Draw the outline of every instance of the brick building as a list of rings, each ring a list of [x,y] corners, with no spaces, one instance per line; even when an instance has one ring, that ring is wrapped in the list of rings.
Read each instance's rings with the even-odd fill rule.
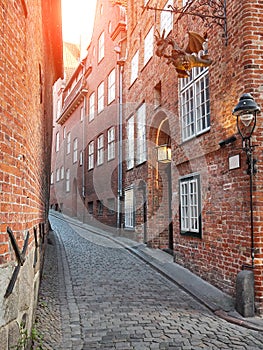
[[[242,149],[242,141],[236,127],[236,118],[231,113],[242,93],[251,93],[259,105],[263,106],[262,60],[263,11],[256,1],[215,1],[210,3],[223,18],[226,13],[226,21],[210,19],[211,24],[208,28],[200,17],[187,15],[190,11],[202,13],[210,9],[208,5],[200,8],[200,1],[143,1],[127,1],[127,56],[123,71],[124,83],[124,110],[126,150],[124,170],[124,229],[134,232],[138,239],[153,247],[164,249],[173,252],[175,262],[179,263],[231,295],[235,295],[235,285],[238,272],[254,265],[255,289],[255,303],[257,312],[263,314],[263,253],[262,206],[262,116],[258,116],[257,126],[253,134],[254,153],[257,160],[257,173],[253,178],[254,233],[252,238],[250,215],[250,184],[247,172],[246,154]],[[208,67],[193,68],[189,77],[179,78],[186,71],[176,70],[172,60],[167,65],[167,58],[156,56],[156,38],[164,30],[163,40],[168,34],[174,49],[185,53],[189,32],[195,32],[208,38],[208,53],[213,63]],[[171,163],[157,162],[157,146],[166,145],[171,151]],[[166,55],[171,56],[174,52],[167,50]],[[171,11],[182,7],[182,12]]]
[[[63,180],[65,176],[65,168],[63,163],[64,155],[64,150],[63,145],[66,135],[66,127],[61,128],[61,125],[56,122],[60,115],[62,110],[65,86],[70,82],[73,75],[80,62],[80,50],[79,45],[73,44],[74,43],[63,42],[63,59],[64,75],[63,79],[57,80],[53,87],[53,138],[51,157],[51,177],[50,200],[51,209],[59,210],[63,210],[63,198],[61,192],[65,190],[63,186]],[[56,193],[60,193],[60,196]]]
[[[84,221],[91,221],[98,224],[102,223],[108,226],[116,226],[117,218],[119,217],[117,207],[120,200],[118,193],[120,168],[118,164],[118,151],[120,146],[118,142],[119,124],[119,71],[117,61],[121,53],[118,50],[120,43],[125,35],[126,25],[126,17],[125,8],[121,5],[115,5],[110,1],[97,1],[94,29],[86,57],[81,61],[63,90],[62,109],[56,121],[58,129],[57,143],[52,144],[56,159],[53,165],[54,180],[51,186],[52,200],[51,204],[54,208],[58,208],[68,215],[75,216]],[[57,203],[57,207],[53,206]]]
[[[50,154],[52,134],[52,85],[62,74],[62,57],[60,1],[20,0],[12,1],[0,0],[0,41],[1,45],[0,62],[0,109],[1,113],[0,128],[1,161],[0,170],[0,186],[1,190],[0,213],[1,220],[0,229],[0,337],[1,349],[10,349],[16,346],[19,339],[19,325],[30,331],[34,318],[34,310],[36,305],[40,275],[41,259],[45,235],[49,230],[48,220],[50,173]],[[12,233],[20,252],[25,253],[21,256],[15,250],[15,244],[11,242]]]

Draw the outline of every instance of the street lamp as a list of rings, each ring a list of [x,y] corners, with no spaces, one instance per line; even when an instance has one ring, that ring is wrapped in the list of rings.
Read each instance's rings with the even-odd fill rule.
[[[233,110],[233,115],[236,116],[237,129],[242,138],[242,149],[246,152],[247,160],[248,167],[247,172],[250,177],[250,210],[251,232],[251,252],[252,266],[247,266],[254,268],[254,235],[253,212],[253,177],[256,173],[256,169],[255,165],[257,161],[253,156],[253,150],[255,146],[252,145],[251,137],[256,125],[257,118],[257,114],[260,112],[260,108],[249,93],[244,93],[240,98],[238,103]]]

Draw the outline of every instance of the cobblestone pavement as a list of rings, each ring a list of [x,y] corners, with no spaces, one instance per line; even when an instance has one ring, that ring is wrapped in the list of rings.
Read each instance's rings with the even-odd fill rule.
[[[49,306],[38,308],[38,317],[43,316],[42,323],[37,327],[44,336],[43,349],[66,350],[118,349],[122,350],[131,349],[139,350],[164,349],[182,349],[186,350],[213,349],[263,349],[263,333],[247,329],[227,322],[217,317],[190,296],[145,263],[131,254],[127,250],[111,240],[73,225],[69,225],[63,220],[51,216],[51,225],[54,231],[53,244],[48,246],[53,252],[46,255],[46,261],[52,259],[48,270],[44,271],[45,278],[41,286],[40,303],[44,300]],[[58,254],[58,264],[57,269],[54,260],[54,251],[56,245]],[[61,312],[61,325],[58,314],[58,304]],[[49,288],[54,288],[57,292],[50,292]],[[52,335],[54,343],[51,345]]]

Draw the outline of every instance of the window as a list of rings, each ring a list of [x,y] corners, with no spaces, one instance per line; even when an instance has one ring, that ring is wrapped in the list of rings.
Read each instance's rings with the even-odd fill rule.
[[[130,82],[131,84],[137,79],[138,75],[138,70],[139,66],[138,68],[139,60],[139,51],[137,51],[133,57],[131,61],[131,80]]]
[[[62,100],[60,97],[57,101],[57,105],[56,118],[57,119],[59,118],[61,113],[62,107]]]
[[[182,134],[182,140],[185,141],[210,129],[210,111],[209,90],[208,68],[195,68],[191,70],[190,78],[181,79],[181,88],[180,92],[181,110]]]
[[[104,136],[103,134],[99,136],[97,140],[97,165],[99,165],[103,164],[104,160]]]
[[[114,198],[110,198],[107,200],[108,214],[109,215],[114,215],[115,213],[115,200]]]
[[[78,159],[78,140],[76,137],[73,142],[73,163],[76,163]]]
[[[66,172],[66,192],[70,192],[70,169],[67,169]]]
[[[180,180],[180,220],[181,234],[185,234],[190,235],[201,237],[201,209],[200,201],[201,203],[200,184],[200,175],[193,175]]]
[[[137,165],[142,163],[146,161],[147,155],[147,150],[146,146],[147,142],[146,137],[146,105],[145,103],[140,106],[140,107],[137,112],[137,143],[136,154],[137,152],[136,163]]]
[[[97,214],[98,216],[102,216],[103,214],[103,201],[99,200],[97,200]]]
[[[103,31],[99,38],[98,43],[98,62],[100,62],[104,57],[104,33]]]
[[[182,6],[183,4],[183,6],[187,5],[187,4],[192,2],[194,0],[183,0]]]
[[[83,121],[84,117],[84,109],[83,105],[80,109],[80,121]]]
[[[63,130],[63,139],[67,138],[66,137],[66,127],[64,127]]]
[[[54,174],[52,171],[51,173],[50,182],[52,186],[54,183]]]
[[[154,88],[154,108],[158,108],[161,104],[162,99],[162,95],[161,82],[159,82]]]
[[[127,122],[127,144],[126,155],[127,169],[130,169],[134,167],[134,116],[133,116],[129,118]]]
[[[108,33],[111,34],[112,32],[112,23],[113,22],[109,21],[108,26]]]
[[[173,15],[172,11],[163,11],[161,12],[160,27],[160,32],[161,36],[163,32],[165,29],[165,37],[168,35],[173,28]],[[166,10],[170,10],[172,9],[168,6],[173,6],[173,0],[168,0],[163,9]]]
[[[80,151],[79,160],[79,165],[82,166],[83,164],[83,151]]]
[[[60,136],[58,131],[56,134],[55,150],[57,153],[59,151],[60,143]]]
[[[92,121],[94,119],[95,111],[95,93],[92,93],[89,98],[89,121]]]
[[[64,174],[64,166],[61,166],[60,171],[60,176],[61,180],[63,180],[65,175]]]
[[[125,224],[125,228],[131,228],[133,229],[135,225],[135,219],[134,215],[135,211],[134,204],[134,190],[132,187],[125,190],[125,196],[124,201],[125,209],[124,218]]]
[[[93,201],[89,201],[91,202],[88,202],[88,212],[89,214],[93,214]]]
[[[115,98],[115,82],[116,78],[115,69],[113,69],[109,75],[108,78],[108,104],[110,104]]]
[[[88,150],[88,170],[90,170],[94,168],[94,141],[92,141],[89,143]]]
[[[146,36],[144,42],[144,65],[148,64],[147,63],[153,55],[154,41],[154,28],[152,27]]]
[[[99,85],[98,90],[98,113],[100,113],[104,108],[104,82],[103,82]]]
[[[60,178],[60,170],[58,167],[56,170],[56,182],[59,182]]]
[[[111,160],[115,158],[115,127],[111,127],[108,131],[108,160]]]
[[[67,134],[67,154],[70,154],[71,144],[71,134],[69,131]]]

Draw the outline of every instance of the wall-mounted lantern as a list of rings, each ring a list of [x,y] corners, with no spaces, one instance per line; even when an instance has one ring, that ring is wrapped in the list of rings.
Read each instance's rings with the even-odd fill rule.
[[[242,149],[246,152],[247,160],[248,167],[247,172],[250,177],[250,210],[251,232],[251,250],[252,266],[243,266],[254,268],[254,235],[253,212],[253,177],[256,173],[256,160],[253,156],[253,151],[255,146],[252,145],[252,134],[256,126],[257,115],[260,111],[260,108],[249,93],[244,93],[240,98],[238,103],[233,110],[233,115],[236,116],[237,129],[242,138]]]
[[[157,161],[161,163],[170,163],[171,161],[171,147],[166,144],[155,147],[157,150]]]
[[[250,139],[255,128],[256,124],[256,119],[257,115],[260,111],[260,108],[254,100],[254,98],[248,93],[244,93],[240,98],[239,102],[238,103],[235,107],[233,111],[233,116],[234,114],[237,118],[237,127],[243,141],[247,139]]]

